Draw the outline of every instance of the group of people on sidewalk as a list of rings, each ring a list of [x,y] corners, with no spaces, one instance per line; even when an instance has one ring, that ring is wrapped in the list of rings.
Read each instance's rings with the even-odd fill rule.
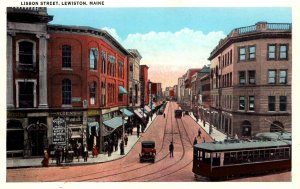
[[[85,143],[82,147],[81,143],[77,143],[75,148],[72,149],[72,145],[71,147],[70,143],[67,149],[66,146],[55,146],[53,151],[50,152],[52,155],[49,154],[48,150],[44,150],[44,157],[41,163],[43,167],[48,167],[49,165],[49,159],[51,158],[56,160],[56,165],[62,165],[60,164],[64,162],[66,163],[73,162],[75,156],[78,160],[78,163],[81,156],[84,160],[84,162],[87,162],[88,157],[89,157],[87,145]],[[93,145],[92,153],[93,157],[97,157],[98,155],[98,150],[96,146],[97,145]]]

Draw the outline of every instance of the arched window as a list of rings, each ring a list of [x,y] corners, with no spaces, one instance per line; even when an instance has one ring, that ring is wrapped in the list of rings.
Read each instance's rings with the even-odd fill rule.
[[[67,79],[64,79],[62,82],[62,104],[69,105],[71,104],[71,93],[72,91],[71,80]]]
[[[279,132],[284,130],[284,127],[282,123],[278,121],[274,121],[270,126],[270,132]]]
[[[71,46],[69,45],[63,45],[62,48],[62,67],[65,68],[71,68]]]
[[[246,137],[251,136],[251,123],[249,121],[245,120],[244,122],[243,120],[242,127],[242,136],[248,136]]]
[[[95,105],[96,103],[96,93],[97,89],[96,91],[97,87],[97,83],[94,81],[93,81],[90,86],[90,103],[91,105]]]

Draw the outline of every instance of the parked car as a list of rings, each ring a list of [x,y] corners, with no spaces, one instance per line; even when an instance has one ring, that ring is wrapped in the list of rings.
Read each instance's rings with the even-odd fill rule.
[[[155,160],[156,152],[155,146],[155,142],[153,141],[142,141],[141,144],[141,153],[139,154],[140,160],[140,162],[149,161],[153,162],[154,164]]]

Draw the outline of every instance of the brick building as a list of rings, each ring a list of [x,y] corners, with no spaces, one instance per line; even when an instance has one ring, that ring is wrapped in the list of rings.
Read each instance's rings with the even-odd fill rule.
[[[127,106],[127,96],[120,94],[122,91],[128,89],[127,61],[128,51],[121,46],[112,36],[105,31],[89,27],[57,25],[48,25],[48,32],[50,36],[48,48],[48,84],[49,94],[48,99],[51,110],[51,116],[55,119],[60,116],[64,118],[72,135],[70,137],[69,143],[74,144],[78,142],[82,144],[87,144],[90,151],[93,145],[102,146],[103,136],[109,136],[111,129],[108,124],[101,125],[113,119],[122,119],[120,115],[120,109]],[[115,125],[116,133],[120,125]]]
[[[87,144],[90,151],[94,144],[103,151],[103,140],[113,135],[122,133],[122,116],[120,110],[128,106],[127,94],[128,84],[128,60],[129,52],[106,31],[88,27],[79,26],[49,25],[53,17],[47,14],[47,8],[7,8],[7,128],[7,155],[28,157],[33,156],[42,156],[44,149],[51,148],[52,143],[63,146],[76,143]]]
[[[231,136],[236,134],[240,137],[250,137],[259,132],[270,132],[284,130],[291,130],[291,99],[292,55],[291,24],[286,23],[278,24],[260,22],[254,25],[234,29],[226,38],[221,40],[214,50],[210,53],[211,69],[210,77],[211,85],[211,96],[212,100],[211,107],[211,111],[216,112],[211,115],[211,119],[216,127]]]

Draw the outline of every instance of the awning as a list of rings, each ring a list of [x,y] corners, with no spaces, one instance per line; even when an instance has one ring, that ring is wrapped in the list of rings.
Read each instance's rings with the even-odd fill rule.
[[[115,117],[111,119],[103,122],[103,124],[113,129],[115,129],[121,126],[122,124],[123,126],[123,122],[122,117]],[[126,119],[125,121],[124,119],[124,124],[127,123]]]
[[[149,106],[144,106],[144,108],[147,112],[151,112],[151,110]]]
[[[122,86],[119,86],[119,94],[127,94],[127,90]]]
[[[125,108],[124,108],[120,110],[121,112],[125,114],[125,115],[129,117],[133,115],[133,113],[127,109]]]

